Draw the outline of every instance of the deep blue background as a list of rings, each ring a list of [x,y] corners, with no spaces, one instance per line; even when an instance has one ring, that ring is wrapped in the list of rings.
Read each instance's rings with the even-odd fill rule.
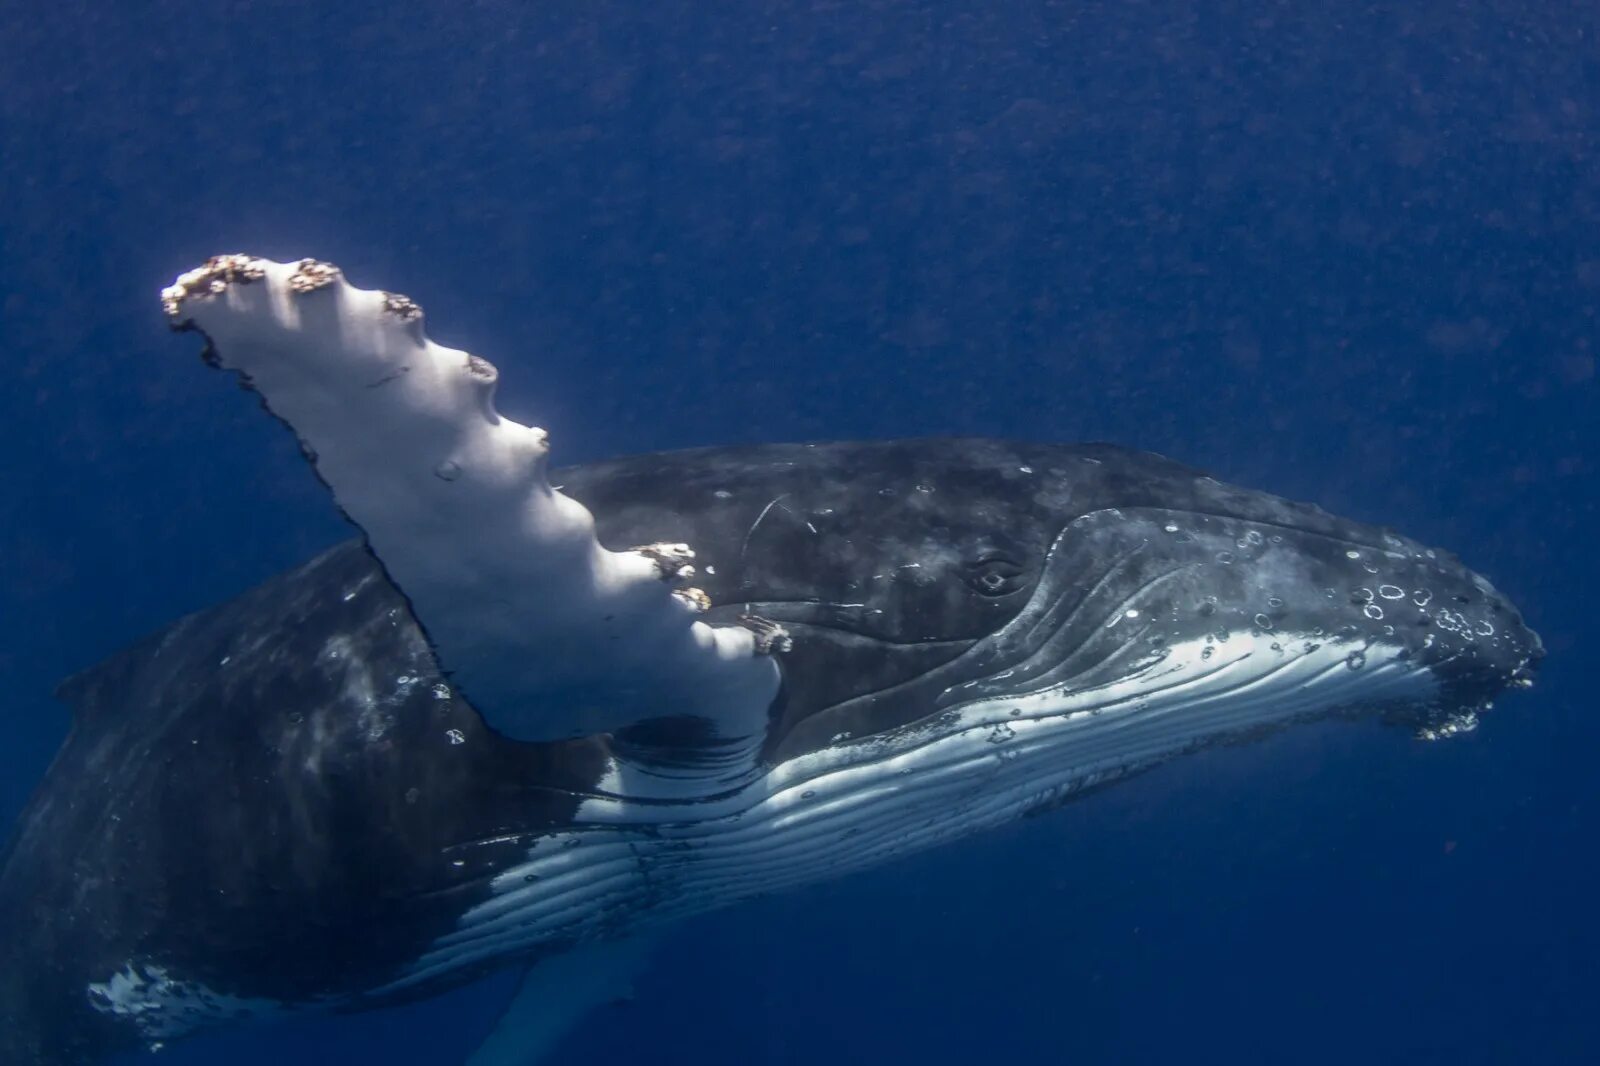
[[[433,335],[500,364],[503,410],[551,428],[561,461],[695,443],[945,433],[1118,440],[1453,547],[1522,605],[1551,651],[1543,681],[1461,741],[1425,746],[1375,726],[1310,729],[1260,746],[1196,756],[1044,819],[854,879],[699,922],[669,944],[632,1005],[596,1014],[572,1036],[565,1062],[752,1064],[924,1062],[1600,1062],[1596,724],[1596,332],[1600,290],[1600,19],[1592,2],[1342,5],[1323,15],[1300,3],[829,2],[41,3],[0,8],[0,680],[6,695],[1,811],[19,809],[65,729],[53,682],[180,613],[228,596],[346,534],[284,432],[163,328],[154,294],[176,273],[217,250],[333,259],[360,285],[406,291],[427,306]],[[494,1016],[503,982],[418,1009],[177,1051],[169,1061],[448,1063]]]

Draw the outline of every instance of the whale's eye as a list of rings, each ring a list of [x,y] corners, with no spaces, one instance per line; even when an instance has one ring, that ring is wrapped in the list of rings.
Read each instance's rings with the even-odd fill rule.
[[[1023,566],[1011,559],[1000,555],[989,555],[967,567],[967,581],[981,595],[996,597],[1007,595],[1021,589],[1025,583]]]

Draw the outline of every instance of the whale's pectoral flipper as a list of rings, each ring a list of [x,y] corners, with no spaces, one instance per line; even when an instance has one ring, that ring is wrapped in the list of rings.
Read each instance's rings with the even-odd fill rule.
[[[657,938],[644,936],[618,940],[594,942],[568,952],[551,957],[531,966],[495,1028],[466,1062],[464,1066],[539,1066],[589,1011],[632,997],[633,981],[647,966]]]
[[[495,729],[516,739],[543,740],[613,731],[650,719],[692,716],[710,721],[718,737],[749,737],[762,729],[779,681],[769,638],[740,625],[712,626],[697,618],[706,596],[691,587],[690,548],[670,543],[614,552],[599,545],[589,511],[548,484],[546,434],[499,415],[493,401],[497,372],[487,361],[426,339],[420,307],[402,295],[354,288],[331,265],[310,260],[284,264],[231,254],[214,258],[163,290],[164,309],[176,328],[198,329],[208,338],[207,361],[238,371],[270,411],[294,429],[316,470],[412,606],[444,669]]]

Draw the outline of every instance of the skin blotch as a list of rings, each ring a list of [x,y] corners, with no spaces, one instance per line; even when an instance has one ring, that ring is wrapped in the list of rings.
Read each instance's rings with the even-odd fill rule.
[[[658,543],[635,547],[631,550],[655,562],[662,580],[668,581],[693,579],[696,572],[692,562],[695,556],[693,551],[687,544],[677,543]]]

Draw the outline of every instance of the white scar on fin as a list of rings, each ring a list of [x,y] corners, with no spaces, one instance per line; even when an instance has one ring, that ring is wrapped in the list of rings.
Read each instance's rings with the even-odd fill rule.
[[[370,548],[411,604],[445,671],[495,730],[519,740],[546,740],[611,732],[649,718],[688,714],[710,720],[720,736],[748,737],[762,730],[779,682],[770,636],[741,625],[709,625],[695,617],[708,606],[704,592],[683,586],[693,577],[690,547],[671,543],[613,552],[597,543],[592,514],[547,481],[547,434],[499,415],[492,400],[498,373],[486,360],[431,342],[423,333],[421,308],[404,296],[352,287],[336,267],[309,259],[287,264],[240,255],[215,257],[162,291],[163,306],[174,327],[199,329],[209,341],[207,360],[235,371],[294,432],[343,511],[364,531]]]

